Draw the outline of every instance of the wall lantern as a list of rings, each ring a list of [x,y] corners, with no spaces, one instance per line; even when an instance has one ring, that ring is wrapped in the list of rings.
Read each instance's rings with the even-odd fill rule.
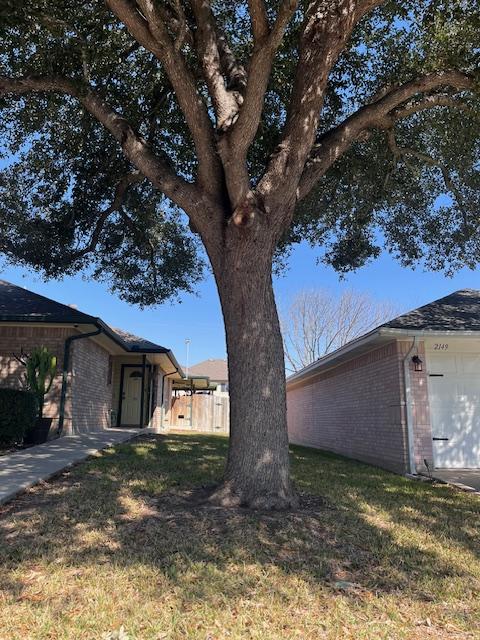
[[[423,362],[418,355],[415,355],[412,357],[412,361],[414,365],[414,370],[417,372],[422,372],[423,370]]]

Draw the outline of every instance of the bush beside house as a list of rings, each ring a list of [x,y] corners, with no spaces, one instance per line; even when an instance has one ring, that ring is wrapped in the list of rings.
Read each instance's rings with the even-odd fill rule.
[[[7,388],[0,388],[0,446],[10,446],[21,443],[27,431],[33,429],[38,413],[38,408],[35,396],[29,391]]]

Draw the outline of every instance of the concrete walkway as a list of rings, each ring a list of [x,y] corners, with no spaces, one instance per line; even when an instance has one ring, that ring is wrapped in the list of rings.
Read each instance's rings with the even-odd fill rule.
[[[85,459],[91,455],[114,444],[129,440],[139,434],[147,431],[147,429],[110,429],[102,431],[92,432],[84,434],[67,436],[0,457],[0,504],[7,502],[19,493],[43,480],[47,479],[68,467]]]
[[[432,473],[432,477],[443,482],[457,486],[465,490],[480,492],[480,469],[450,469],[448,470],[434,470]]]

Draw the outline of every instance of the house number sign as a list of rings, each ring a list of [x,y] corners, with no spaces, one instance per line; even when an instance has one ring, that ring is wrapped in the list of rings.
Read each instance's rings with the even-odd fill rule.
[[[433,348],[435,350],[440,350],[444,351],[448,350],[449,346],[449,344],[447,343],[434,343]]]

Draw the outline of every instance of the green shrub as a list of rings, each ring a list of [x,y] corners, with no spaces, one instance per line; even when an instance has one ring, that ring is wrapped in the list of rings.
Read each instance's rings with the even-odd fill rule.
[[[0,388],[0,446],[9,446],[21,443],[26,432],[33,427],[38,414],[38,408],[37,401],[33,393],[29,391],[6,388]]]

